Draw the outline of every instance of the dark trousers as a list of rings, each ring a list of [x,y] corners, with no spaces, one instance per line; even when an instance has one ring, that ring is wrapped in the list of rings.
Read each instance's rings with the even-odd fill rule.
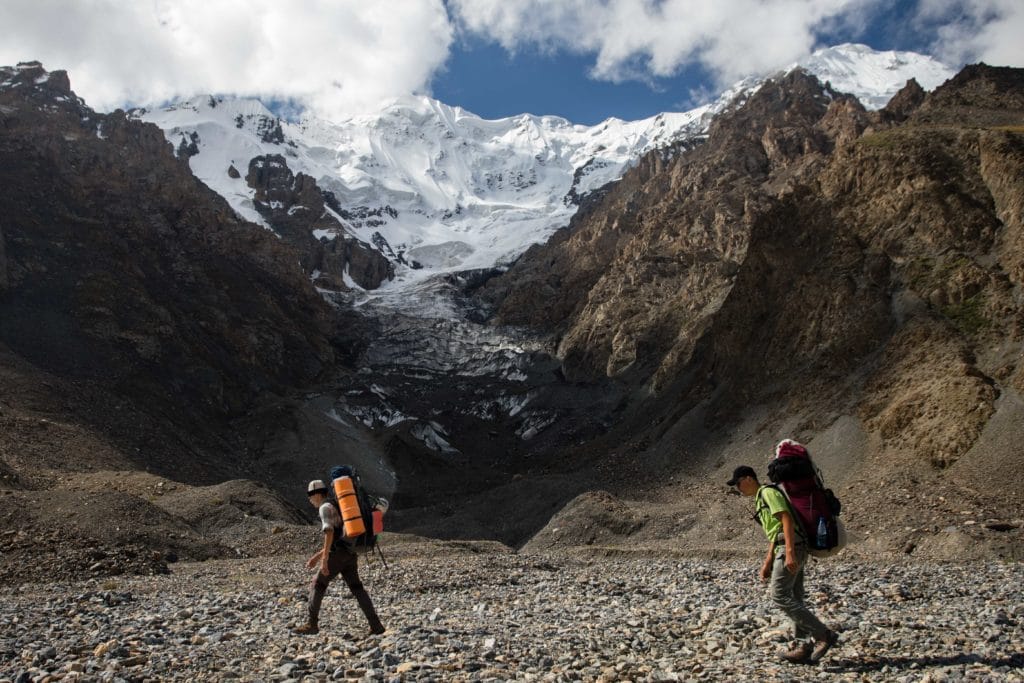
[[[358,603],[369,623],[371,630],[375,632],[383,631],[383,627],[375,610],[371,599],[360,580],[358,573],[358,560],[356,555],[346,550],[337,550],[330,553],[328,560],[328,566],[329,574],[325,576],[319,570],[311,586],[308,606],[309,624],[318,625],[318,617],[322,601],[330,582],[340,574]]]

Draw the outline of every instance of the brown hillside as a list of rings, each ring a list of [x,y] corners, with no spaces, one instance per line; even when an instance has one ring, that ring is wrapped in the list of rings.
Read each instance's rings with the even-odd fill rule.
[[[1016,439],[1024,437],[1020,396],[1024,366],[1024,306],[1021,301],[1024,182],[1024,71],[978,65],[925,96],[913,82],[884,111],[869,113],[798,72],[770,84],[718,120],[704,145],[676,156],[650,155],[549,244],[529,251],[506,275],[489,284],[484,295],[497,305],[497,321],[532,325],[555,332],[567,378],[611,377],[634,388],[634,399],[615,428],[587,450],[592,454],[609,451],[608,467],[625,468],[669,500],[684,490],[667,482],[672,471],[720,485],[733,465],[745,462],[762,467],[775,440],[790,435],[817,446],[842,493],[862,504],[892,511],[877,522],[893,541],[967,519],[1007,517],[1020,521],[1024,485],[1006,476],[1024,464]],[[529,297],[540,287],[557,302],[541,310]],[[911,493],[894,507],[893,498],[918,489],[931,493],[926,503]]]
[[[221,198],[197,181],[156,127],[131,120],[121,112],[97,115],[74,96],[64,72],[47,73],[35,62],[2,71],[8,86],[0,91],[0,230],[0,372],[3,378],[0,449],[5,468],[31,481],[31,469],[148,469],[184,480],[206,480],[233,471],[233,458],[246,449],[226,428],[226,419],[246,412],[254,402],[311,382],[333,364],[332,323],[325,305],[298,266],[295,253],[269,233],[239,220]]]

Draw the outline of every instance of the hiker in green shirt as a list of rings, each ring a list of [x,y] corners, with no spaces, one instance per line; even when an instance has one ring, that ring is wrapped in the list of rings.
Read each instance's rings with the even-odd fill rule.
[[[772,600],[793,620],[797,642],[792,648],[779,654],[784,659],[793,663],[817,663],[838,640],[838,634],[827,627],[804,604],[804,567],[808,558],[807,543],[799,524],[790,510],[789,503],[784,494],[776,487],[760,485],[754,470],[747,465],[736,468],[726,485],[736,487],[742,495],[756,497],[755,518],[761,525],[769,542],[768,551],[760,571],[761,581],[770,582]]]

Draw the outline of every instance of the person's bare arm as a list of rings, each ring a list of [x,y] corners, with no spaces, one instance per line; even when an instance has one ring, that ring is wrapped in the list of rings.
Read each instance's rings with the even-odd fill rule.
[[[762,581],[767,581],[771,575],[774,558],[775,543],[770,543],[767,554],[760,570],[760,577]]]
[[[329,575],[328,561],[330,553],[330,549],[334,539],[334,528],[328,528],[324,534],[324,543],[323,547],[319,553],[320,557],[320,572],[325,576]]]
[[[322,549],[317,551],[314,555],[309,558],[306,564],[307,569],[311,569],[319,563],[323,551]]]
[[[785,542],[785,565],[787,570],[792,574],[796,574],[798,570],[798,564],[796,558],[795,548],[796,540],[795,536],[796,534],[792,517],[788,511],[783,511],[777,514],[783,526],[783,534]]]

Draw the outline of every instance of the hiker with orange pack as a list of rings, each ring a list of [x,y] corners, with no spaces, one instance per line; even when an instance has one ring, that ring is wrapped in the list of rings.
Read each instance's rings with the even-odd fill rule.
[[[322,548],[307,561],[306,565],[309,569],[319,567],[310,589],[307,622],[292,631],[298,634],[309,635],[319,633],[318,619],[321,604],[329,583],[340,574],[368,620],[371,634],[382,634],[385,629],[378,616],[368,593],[359,578],[357,554],[346,540],[363,533],[362,520],[354,518],[349,505],[341,506],[339,502],[330,498],[327,484],[322,479],[309,482],[307,492],[310,502],[318,511],[324,536]],[[348,516],[343,519],[344,509],[348,509]]]

